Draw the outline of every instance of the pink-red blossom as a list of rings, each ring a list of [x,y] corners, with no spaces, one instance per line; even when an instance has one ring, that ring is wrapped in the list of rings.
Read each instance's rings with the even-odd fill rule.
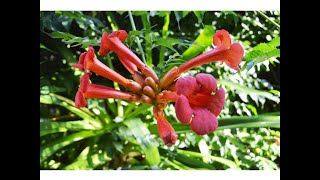
[[[219,61],[224,63],[231,68],[238,71],[244,52],[242,46],[238,43],[232,43],[229,33],[225,30],[218,30],[213,37],[214,49],[195,57],[178,67],[174,67],[165,74],[160,81],[155,71],[140,60],[124,43],[128,35],[126,31],[122,30],[118,30],[111,33],[103,33],[101,40],[99,52],[100,56],[105,56],[109,53],[113,52],[117,55],[119,60],[132,76],[133,80],[124,77],[104,64],[97,58],[93,47],[89,47],[87,51],[82,53],[79,58],[78,63],[72,65],[86,72],[81,79],[79,88],[75,98],[75,103],[77,108],[87,106],[86,98],[109,98],[120,99],[132,102],[143,103],[153,105],[153,113],[157,122],[157,126],[160,137],[167,146],[173,145],[176,143],[178,136],[174,129],[166,119],[162,110],[171,102],[175,102],[175,110],[177,119],[184,125],[190,125],[191,130],[197,134],[202,135],[211,133],[217,129],[219,124],[217,118],[222,110],[225,102],[225,92],[223,88],[218,88],[217,81],[212,75],[202,73],[195,76],[180,77],[181,74],[201,65],[213,62]],[[90,83],[90,77],[91,73],[87,71],[93,72],[103,77],[116,82],[126,88],[128,92],[117,90],[112,88]]]

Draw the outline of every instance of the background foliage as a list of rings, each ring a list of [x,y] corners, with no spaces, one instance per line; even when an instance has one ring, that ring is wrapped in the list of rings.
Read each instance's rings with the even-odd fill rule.
[[[133,18],[131,22],[127,11],[109,12],[76,12],[57,11],[53,12],[40,12],[40,165],[41,169],[232,169],[280,169],[280,163],[280,53],[280,12],[234,12],[230,11],[216,12],[190,11],[168,12],[170,11],[132,12]],[[74,99],[82,73],[70,65],[77,62],[79,55],[91,44],[98,50],[101,36],[104,31],[109,33],[119,29],[126,30],[129,34],[125,44],[158,73],[162,77],[171,67],[180,65],[193,57],[212,48],[212,36],[216,30],[225,29],[231,34],[233,40],[242,44],[246,52],[241,66],[241,71],[236,73],[220,63],[211,63],[192,70],[183,75],[193,75],[203,72],[212,74],[218,81],[218,85],[226,89],[226,104],[219,118],[219,128],[213,134],[198,136],[191,132],[189,126],[185,126],[177,122],[172,103],[165,111],[166,117],[180,135],[175,147],[166,147],[159,137],[150,105],[133,104],[123,101],[110,99],[104,100],[88,99],[88,107],[80,110],[75,108]],[[113,68],[124,76],[130,78],[129,74],[114,54],[110,53],[106,58],[97,57],[104,63]],[[125,90],[117,84],[93,74],[92,79],[94,83]],[[138,40],[143,48],[139,49]]]

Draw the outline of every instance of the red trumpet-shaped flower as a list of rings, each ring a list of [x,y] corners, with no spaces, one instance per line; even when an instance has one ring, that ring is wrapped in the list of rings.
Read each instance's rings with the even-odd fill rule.
[[[127,35],[126,31],[122,30],[118,30],[113,32],[109,35],[105,32],[102,37],[100,48],[99,52],[102,56],[107,54],[110,50],[116,53],[121,60],[123,64],[131,64],[132,66],[132,63],[140,69],[142,73],[149,77],[151,77],[157,82],[159,82],[159,79],[156,74],[151,68],[147,66],[129,49],[121,42],[126,39]],[[129,69],[131,70],[127,69],[131,72],[135,70]]]
[[[83,75],[81,79],[79,88],[77,94],[76,92],[75,103],[77,108],[83,107],[86,106],[87,102],[86,102],[85,98],[113,98],[125,100],[133,102],[138,102],[140,98],[141,97],[135,94],[123,92],[112,88],[99,85],[91,84],[90,81],[89,76],[90,78],[91,73],[87,73]]]
[[[176,101],[175,107],[176,115],[178,119],[181,123],[186,125],[191,124],[190,126],[192,131],[199,135],[209,134],[215,130],[218,126],[218,122],[217,117],[220,113],[224,105],[225,98],[225,94],[224,89],[220,88],[220,89],[216,91],[217,83],[215,79],[212,75],[206,74],[199,74],[195,77],[189,76],[183,78],[179,78],[176,83],[176,92],[165,91],[160,98],[164,99],[168,101]],[[211,94],[215,91],[215,94]]]
[[[109,35],[105,32],[102,37],[101,40],[101,45],[99,50],[99,54],[102,56],[106,56],[109,53],[110,49],[108,45],[112,44],[112,42],[110,42],[110,39],[112,39],[115,41],[119,41],[124,42],[127,36],[127,35],[126,31],[122,30],[118,30],[120,31],[115,31]],[[137,66],[133,63],[124,57],[120,57],[119,55],[119,59],[121,62],[130,73],[132,74],[137,71]]]
[[[213,44],[218,47],[198,56],[190,60],[179,67],[175,67],[168,72],[161,81],[160,86],[162,88],[166,87],[169,85],[183,73],[195,67],[212,62],[219,61],[225,62],[229,67],[238,71],[239,67],[238,66],[242,60],[244,52],[243,47],[238,43],[231,43],[231,40],[229,34],[226,30],[218,30],[213,37]]]
[[[156,107],[153,108],[153,113],[157,121],[157,126],[160,137],[163,141],[165,145],[169,146],[174,145],[178,137],[178,136],[169,122],[165,119],[164,114],[162,110]]]
[[[125,78],[113,70],[108,67],[95,57],[94,50],[92,47],[89,47],[88,51],[81,54],[79,59],[78,64],[73,64],[73,66],[80,69],[84,68],[85,70],[89,70],[98,74],[106,78],[118,83],[122,85],[128,89],[135,92],[140,93],[142,92],[142,87],[136,82]]]

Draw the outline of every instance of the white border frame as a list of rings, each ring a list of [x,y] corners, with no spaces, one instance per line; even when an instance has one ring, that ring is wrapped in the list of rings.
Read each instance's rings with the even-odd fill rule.
[[[40,170],[40,180],[68,180],[72,179],[81,180],[92,180],[90,179],[99,180],[130,180],[134,179],[143,180],[177,180],[181,179],[186,180],[190,179],[194,180],[196,179],[203,180],[207,179],[222,180],[280,180],[280,170],[270,170],[266,171],[260,170],[144,170],[146,171],[140,170],[81,170],[83,171],[77,170]]]
[[[247,11],[256,10],[280,10],[280,0],[40,0],[40,11],[66,10],[64,11],[73,10],[80,10],[101,11],[124,10],[204,10],[208,11],[219,10]]]
[[[224,10],[242,11],[263,10],[280,10],[280,0],[112,0],[114,1],[106,0],[40,0],[40,11],[49,11],[60,10],[69,11],[74,10],[103,11],[126,10],[168,10],[172,11],[177,10],[203,10],[207,11]],[[46,170],[40,170],[40,179],[47,180],[66,180],[75,179],[79,180],[86,179],[84,180],[93,179],[97,180],[116,179],[128,179],[150,180],[159,179],[163,180],[180,179],[186,180],[189,179],[196,179],[235,180],[280,180],[280,170],[275,171],[243,170],[214,170],[184,171],[179,170],[171,171],[154,170],[142,171],[132,170],[128,171],[124,170],[105,170],[83,171],[76,170],[72,171]]]

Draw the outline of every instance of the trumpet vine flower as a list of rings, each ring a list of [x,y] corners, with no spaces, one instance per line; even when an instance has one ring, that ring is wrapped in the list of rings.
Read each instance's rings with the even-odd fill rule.
[[[131,102],[150,104],[153,105],[153,113],[157,122],[157,126],[159,134],[165,145],[170,146],[175,144],[178,136],[174,129],[166,119],[163,110],[169,102],[175,102],[175,110],[177,119],[184,125],[190,125],[191,130],[198,135],[210,134],[218,128],[218,121],[217,117],[223,108],[225,99],[225,92],[223,88],[217,88],[217,83],[215,79],[212,75],[202,73],[195,76],[180,77],[181,74],[190,70],[195,67],[205,64],[218,61],[226,63],[227,66],[237,71],[239,70],[239,66],[245,52],[239,43],[232,43],[229,34],[226,30],[218,30],[213,37],[213,44],[217,47],[190,60],[178,67],[174,67],[160,80],[155,72],[150,67],[145,64],[127,47],[123,43],[128,35],[125,30],[118,30],[109,34],[105,32],[102,37],[99,52],[100,56],[105,56],[112,51],[118,56],[119,60],[132,76],[133,80],[128,79],[106,66],[95,56],[95,52],[93,47],[89,47],[88,51],[81,54],[77,64],[72,65],[86,72],[81,79],[79,88],[75,98],[75,103],[77,108],[87,106],[86,98],[111,98],[125,100]],[[90,83],[90,77],[91,73],[86,71],[90,71],[118,83],[127,89],[130,92],[125,92],[108,87]]]

